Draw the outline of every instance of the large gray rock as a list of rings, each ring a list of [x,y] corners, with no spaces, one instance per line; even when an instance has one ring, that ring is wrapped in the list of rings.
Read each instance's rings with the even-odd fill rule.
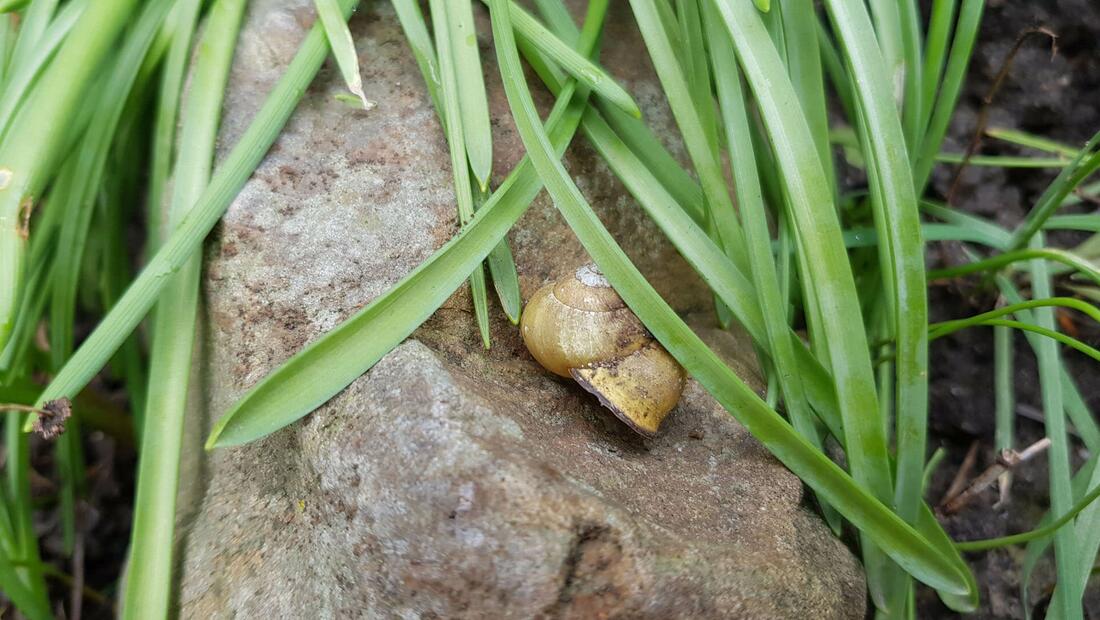
[[[525,351],[516,331],[494,308],[492,351],[481,351],[466,290],[457,292],[412,338],[306,420],[256,443],[207,455],[185,469],[196,474],[181,485],[179,608],[182,617],[402,617],[413,618],[640,617],[863,618],[865,599],[862,575],[855,559],[803,503],[803,487],[693,381],[657,439],[636,437],[581,389],[540,369]],[[379,104],[368,113],[355,111],[331,98],[341,87],[335,70],[326,68],[268,157],[230,209],[207,252],[205,334],[200,362],[201,396],[190,433],[192,446],[245,390],[310,341],[382,293],[456,231],[446,144],[389,5],[368,5],[352,21],[369,97]],[[605,223],[666,299],[701,325],[710,320],[710,299],[703,286],[594,155],[578,142],[566,162]],[[232,145],[313,19],[309,0],[253,2],[235,65],[222,136]],[[541,196],[511,235],[525,298],[548,278],[568,272],[587,257],[547,199]],[[675,135],[630,16],[618,12],[610,18],[604,60],[637,95],[650,122],[664,135]],[[522,151],[485,48],[494,118],[497,180],[520,158]],[[746,381],[760,387],[751,345],[743,334],[700,329]]]

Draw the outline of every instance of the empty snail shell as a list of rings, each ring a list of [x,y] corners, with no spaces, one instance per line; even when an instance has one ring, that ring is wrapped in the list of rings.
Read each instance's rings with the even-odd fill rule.
[[[595,265],[587,264],[577,269],[575,273],[548,284],[537,291],[527,304],[521,319],[521,333],[528,350],[542,366],[560,376],[572,378],[635,431],[646,436],[654,435],[663,420],[679,400],[684,384],[684,372],[677,362],[652,336],[619,296]]]

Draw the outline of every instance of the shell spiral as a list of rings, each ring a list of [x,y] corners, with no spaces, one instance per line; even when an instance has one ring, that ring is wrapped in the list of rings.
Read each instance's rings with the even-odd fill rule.
[[[678,402],[684,385],[684,372],[672,356],[656,341],[595,266],[589,263],[579,268],[572,274],[550,283],[538,290],[527,303],[521,319],[521,333],[528,350],[543,367],[560,376],[571,377],[634,430],[646,436],[655,434],[663,420]]]

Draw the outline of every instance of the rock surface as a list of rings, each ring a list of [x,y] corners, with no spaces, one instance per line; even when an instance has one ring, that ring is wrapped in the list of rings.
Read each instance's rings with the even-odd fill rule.
[[[180,617],[550,618],[788,617],[863,618],[866,597],[858,562],[803,503],[802,486],[693,381],[656,440],[635,436],[579,388],[540,369],[525,351],[516,331],[494,308],[492,351],[481,351],[466,291],[459,291],[409,340],[306,420],[256,443],[202,456],[181,488]],[[230,209],[207,252],[205,333],[199,368],[201,395],[189,435],[194,449],[213,423],[245,390],[310,341],[386,290],[456,231],[445,141],[389,5],[369,5],[351,19],[369,96],[379,104],[369,112],[357,112],[332,98],[341,88],[335,69],[327,65],[268,157]],[[703,286],[589,149],[577,142],[566,163],[604,222],[675,310],[709,321],[710,299]],[[252,2],[236,61],[226,111],[222,153],[239,136],[314,18],[309,0]],[[586,255],[547,199],[540,197],[511,234],[525,298],[545,281],[586,261]],[[649,122],[665,135],[675,135],[632,21],[621,6],[610,19],[603,61],[636,94]],[[523,154],[484,41],[495,133],[495,179],[499,181]],[[742,334],[701,330],[746,381],[760,385],[751,346]]]

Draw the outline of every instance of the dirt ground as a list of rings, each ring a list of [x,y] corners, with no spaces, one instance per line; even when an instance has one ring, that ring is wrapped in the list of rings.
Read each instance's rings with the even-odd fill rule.
[[[1017,37],[1029,28],[1045,27],[1057,35],[1057,54],[1052,58],[1049,38],[1034,35],[1024,43],[989,111],[989,126],[1010,127],[1053,138],[1078,147],[1100,128],[1100,44],[1100,5],[1091,0],[1062,0],[1042,2],[989,1],[967,86],[952,128],[950,150],[962,152],[970,139],[982,101]],[[932,343],[931,429],[930,450],[942,445],[949,453],[934,479],[928,498],[938,499],[950,483],[972,441],[979,442],[978,472],[992,462],[994,418],[992,330],[975,328]],[[995,491],[991,491],[967,509],[944,522],[950,534],[960,540],[994,537],[1031,529],[1047,508],[1047,469],[1044,458],[1036,458],[1017,472],[1010,505],[994,511]],[[964,173],[952,204],[1007,226],[1018,223],[1056,174],[1047,171],[971,168]],[[1022,618],[1024,613],[1019,592],[1018,563],[1024,553],[1021,547],[968,555],[982,588],[982,606],[975,618]],[[936,287],[931,290],[932,320],[958,318],[991,309],[994,296],[966,285],[959,287]],[[1041,411],[1040,392],[1032,353],[1023,336],[1016,335],[1016,398],[1024,411]],[[1094,361],[1079,355],[1066,353],[1080,388],[1093,412],[1100,406],[1100,375]],[[1054,572],[1049,560],[1033,578],[1032,600],[1042,612]],[[920,592],[919,618],[953,617],[930,591]],[[1042,438],[1042,423],[1018,417],[1018,448]],[[946,197],[955,170],[944,166],[935,177],[934,190]],[[1025,154],[1012,146],[985,139],[981,152],[992,154]],[[1093,586],[1086,596],[1087,617],[1100,618],[1100,589]],[[1081,339],[1093,346],[1100,344],[1100,332],[1093,325],[1079,324]],[[952,248],[933,245],[928,253],[931,263],[950,259]],[[1084,235],[1064,234],[1050,238],[1053,243],[1071,245],[1083,239]],[[1084,459],[1079,443],[1075,465]]]

